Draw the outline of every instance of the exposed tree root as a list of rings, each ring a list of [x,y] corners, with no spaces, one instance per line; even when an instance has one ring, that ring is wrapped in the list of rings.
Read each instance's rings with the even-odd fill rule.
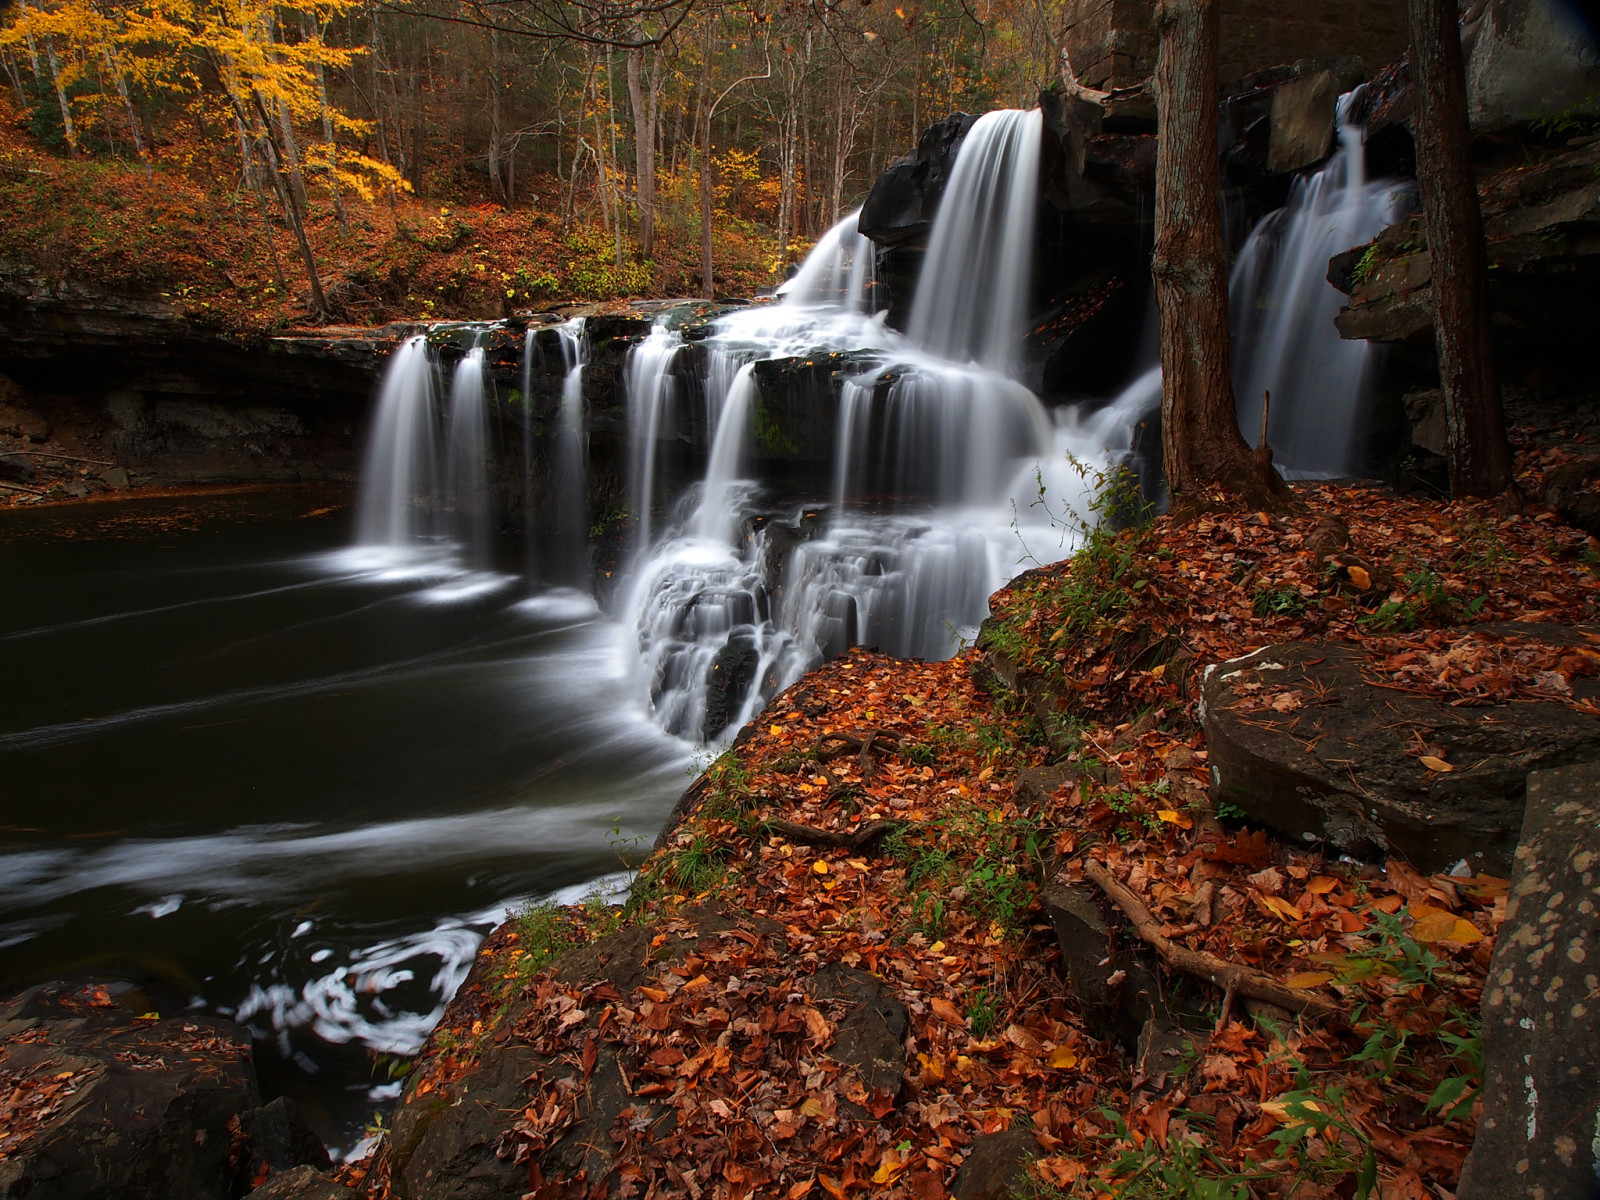
[[[762,828],[769,834],[780,836],[790,841],[808,845],[835,847],[853,851],[862,849],[900,826],[902,822],[886,820],[876,820],[869,822],[853,833],[819,829],[778,818],[771,818],[762,822]]]
[[[1205,952],[1193,950],[1172,941],[1161,933],[1161,925],[1131,890],[1116,880],[1103,864],[1091,859],[1085,863],[1084,872],[1131,920],[1140,937],[1155,949],[1167,968],[1201,978],[1223,989],[1228,1007],[1234,997],[1262,1000],[1291,1011],[1322,1017],[1337,1017],[1343,1010],[1307,990],[1292,989],[1269,977]]]

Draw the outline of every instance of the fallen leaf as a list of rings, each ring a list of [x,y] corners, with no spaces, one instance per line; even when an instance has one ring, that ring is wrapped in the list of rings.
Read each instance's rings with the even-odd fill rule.
[[[1418,943],[1452,942],[1471,944],[1482,940],[1483,935],[1472,923],[1447,911],[1423,905],[1412,905],[1410,911],[1413,917],[1412,935]]]
[[[1045,1061],[1050,1068],[1060,1070],[1068,1069],[1077,1065],[1078,1059],[1077,1055],[1064,1045],[1051,1050]]]
[[[1329,971],[1313,971],[1298,972],[1292,975],[1285,981],[1287,986],[1292,989],[1307,989],[1319,986],[1335,978],[1334,973]]]
[[[1429,755],[1422,755],[1419,759],[1422,765],[1435,772],[1442,773],[1448,773],[1455,769],[1453,765],[1442,759]]]
[[[1372,582],[1369,572],[1362,567],[1350,563],[1347,567],[1347,572],[1350,579],[1359,589],[1364,590],[1371,588]]]

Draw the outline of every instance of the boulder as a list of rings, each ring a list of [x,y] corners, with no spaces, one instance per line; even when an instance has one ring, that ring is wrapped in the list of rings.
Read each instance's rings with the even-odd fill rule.
[[[1025,1130],[1007,1130],[978,1137],[972,1144],[965,1160],[952,1183],[950,1195],[955,1200],[1001,1200],[1014,1194],[1013,1187],[1024,1175],[1027,1161],[1039,1154],[1038,1145],[1032,1134]]]
[[[857,220],[861,234],[886,247],[925,236],[932,224],[962,141],[977,118],[967,113],[956,113],[924,130],[916,149],[884,170],[875,181]]]
[[[831,962],[817,969],[805,986],[817,1007],[836,1016],[834,1040],[827,1053],[837,1062],[855,1068],[866,1090],[896,1099],[900,1092],[907,1065],[905,1041],[910,1019],[904,1005],[879,978],[867,972]]]
[[[527,988],[502,1005],[489,1004],[482,1051],[469,1067],[441,1085],[421,1092],[414,1081],[397,1106],[385,1152],[393,1194],[405,1200],[480,1200],[527,1195],[531,1178],[583,1180],[584,1195],[596,1185],[606,1194],[614,1157],[624,1146],[612,1136],[625,1109],[643,1129],[672,1115],[672,1107],[636,1095],[643,1063],[623,1060],[624,1050],[609,1038],[597,1038],[591,1067],[586,1071],[564,1047],[565,1039],[592,1034],[614,1013],[610,1005],[592,1004],[570,1031],[541,1026],[535,991]],[[711,906],[685,908],[660,927],[627,928],[564,954],[553,967],[553,984],[590,987],[628,999],[664,969],[725,936],[742,945],[761,940],[780,956],[787,956],[780,924]],[[559,1090],[581,1097],[572,1119],[527,1163],[503,1151],[540,1078],[556,1081]],[[487,953],[479,956],[440,1027],[449,1030],[460,1020],[456,1010],[494,992],[492,973],[504,963]],[[867,994],[869,983],[839,969],[832,982],[815,985],[819,1000]],[[412,1080],[427,1079],[426,1063],[436,1047],[429,1045]],[[540,1195],[569,1194],[553,1183]],[[859,1046],[876,1045],[864,1037]]]
[[[1056,933],[1061,953],[1061,969],[1069,992],[1075,997],[1088,1029],[1096,1038],[1117,1040],[1130,1050],[1135,1049],[1147,1024],[1157,1015],[1161,994],[1159,967],[1151,954],[1128,946],[1107,921],[1097,893],[1085,885],[1050,884],[1042,892],[1039,899]]]
[[[1361,647],[1289,642],[1207,668],[1203,686],[1202,715],[1213,774],[1213,799],[1298,841],[1323,841],[1357,856],[1399,855],[1426,872],[1447,869],[1463,858],[1477,871],[1508,874],[1522,818],[1527,773],[1600,757],[1600,718],[1556,701],[1521,700],[1489,707],[1454,707],[1429,695],[1373,686],[1365,676],[1372,664]],[[1473,627],[1475,635],[1521,637],[1557,646],[1586,644],[1585,629],[1532,623]],[[1437,772],[1421,762],[1417,747],[1424,746],[1454,769]],[[1582,698],[1595,693],[1594,680],[1576,679],[1572,690]]]
[[[0,433],[23,438],[33,442],[44,442],[49,438],[52,428],[50,422],[36,413],[17,405],[0,403]]]
[[[1579,7],[1552,0],[1487,0],[1477,21],[1470,22],[1465,32],[1469,53],[1466,71],[1469,117],[1475,133],[1492,133],[1535,119],[1560,120],[1600,115],[1600,63],[1597,59],[1596,30]]]
[[[9,1095],[9,1123],[0,1130],[0,1198],[22,1200],[226,1200],[248,1188],[250,1162],[258,1155],[245,1126],[259,1102],[248,1033],[227,1021],[203,1016],[156,1017],[149,997],[132,984],[112,979],[44,984],[28,989],[0,1005],[0,1076]],[[324,1165],[327,1157],[319,1141],[314,1148]]]
[[[1411,436],[1413,444],[1438,456],[1446,456],[1448,452],[1447,439],[1447,426],[1443,390],[1435,388],[1427,391],[1407,394],[1403,397],[1404,410],[1411,425]]]
[[[1273,90],[1271,101],[1268,170],[1279,173],[1296,171],[1322,161],[1332,149],[1339,88],[1332,71],[1324,71],[1285,83]]]
[[[244,1200],[353,1200],[359,1195],[356,1191],[337,1182],[310,1166],[299,1166],[270,1178],[246,1196]]]
[[[1594,1200],[1600,1185],[1600,1009],[1600,923],[1595,919],[1600,873],[1600,761],[1531,773],[1527,782],[1527,804],[1505,918],[1497,938],[1482,1001],[1484,1068],[1483,1109],[1456,1195],[1462,1200]]]

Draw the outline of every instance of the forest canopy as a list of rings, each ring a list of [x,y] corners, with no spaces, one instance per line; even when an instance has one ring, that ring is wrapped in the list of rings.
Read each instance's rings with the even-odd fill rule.
[[[625,295],[674,285],[664,259],[677,257],[681,281],[699,286],[728,241],[767,282],[864,195],[877,171],[910,148],[921,128],[953,111],[1031,105],[1041,83],[1054,77],[1059,15],[1042,0],[860,0],[777,3],[761,0],[301,0],[293,5],[261,0],[11,0],[0,12],[0,73],[26,141],[59,161],[119,161],[153,181],[157,171],[229,194],[266,243],[282,236],[285,258],[300,257],[318,316],[330,309],[317,276],[331,253],[324,221],[349,232],[348,206],[371,201],[392,216],[423,200],[541,213],[612,262],[611,291]]]

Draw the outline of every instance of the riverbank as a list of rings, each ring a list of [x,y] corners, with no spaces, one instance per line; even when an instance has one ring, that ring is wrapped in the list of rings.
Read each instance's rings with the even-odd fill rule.
[[[1370,688],[1434,689],[1442,713],[1470,691],[1474,723],[1527,703],[1587,714],[1595,652],[1529,653],[1503,631],[1594,620],[1593,543],[1543,509],[1419,503],[1372,488],[1301,486],[1306,511],[1285,516],[1232,514],[1099,536],[1072,563],[1028,573],[997,595],[982,644],[944,663],[907,663],[853,650],[785,691],[689,791],[641,872],[629,906],[533,910],[495,931],[410,1075],[390,1136],[363,1185],[374,1195],[443,1196],[467,1177],[485,1194],[587,1195],[598,1186],[637,1195],[1004,1195],[1170,1195],[1206,1181],[1252,1195],[1334,1196],[1374,1183],[1394,1198],[1453,1192],[1475,1132],[1479,998],[1506,903],[1506,866],[1374,864],[1245,820],[1218,782],[1199,701],[1211,666],[1279,642],[1351,640],[1374,647]],[[1258,686],[1263,715],[1320,722],[1311,690]],[[1408,766],[1425,784],[1459,767],[1420,730]],[[1522,486],[1538,496],[1556,462],[1551,451],[1522,455]],[[1226,996],[1200,977],[1230,977]],[[1483,668],[1484,638],[1501,670]]]

